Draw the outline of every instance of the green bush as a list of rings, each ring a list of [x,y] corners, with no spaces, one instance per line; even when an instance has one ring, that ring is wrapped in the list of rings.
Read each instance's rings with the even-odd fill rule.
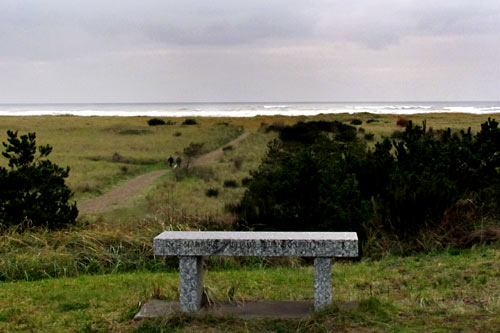
[[[348,163],[364,150],[364,146],[354,135],[349,142],[337,141],[338,136],[345,140],[353,127],[336,122],[311,122],[307,123],[299,123],[291,127],[285,127],[280,133],[281,140],[272,141],[268,147],[268,151],[258,170],[252,172],[252,178],[245,184],[248,188],[238,206],[231,209],[240,215],[239,228],[244,229],[277,230],[334,230],[343,231],[350,230],[362,232],[361,224],[368,214],[368,203],[361,200],[355,177],[349,169]],[[328,133],[335,133],[333,140]]]
[[[270,143],[266,155],[258,169],[251,173],[252,178],[245,182],[247,190],[239,204],[231,209],[239,215],[239,227],[249,229],[282,230],[345,230],[357,231],[363,240],[368,223],[373,233],[384,232],[398,240],[411,240],[420,232],[450,233],[450,228],[462,232],[457,237],[464,238],[466,232],[472,232],[476,225],[472,218],[462,220],[457,216],[476,216],[469,211],[472,207],[485,216],[498,216],[500,212],[500,132],[497,121],[489,119],[481,127],[481,131],[473,135],[470,130],[457,132],[427,130],[425,122],[420,126],[415,126],[410,120],[398,140],[385,139],[370,150],[351,131],[352,126],[323,122],[300,123],[283,129],[280,133],[280,139]],[[462,223],[450,227],[450,223]]]
[[[234,188],[238,187],[238,182],[237,184],[236,180],[230,179],[231,180],[226,180],[223,182],[223,186],[227,188]]]
[[[151,118],[153,119],[149,119],[147,122],[149,126],[152,126],[165,125],[165,121],[161,119],[157,118]]]
[[[53,148],[48,145],[38,147],[38,155],[37,157],[36,136],[34,132],[18,137],[17,132],[7,131],[8,143],[2,143],[6,150],[1,154],[9,160],[8,169],[0,167],[0,227],[18,226],[19,230],[32,226],[36,227],[41,226],[50,229],[55,229],[64,227],[75,222],[78,212],[76,203],[70,204],[69,200],[73,194],[63,180],[68,177],[69,167],[64,169],[45,159],[51,152]]]
[[[183,125],[196,125],[197,123],[197,121],[193,118],[188,118],[184,120],[182,124]]]
[[[364,139],[368,141],[373,141],[374,139],[374,134],[372,133],[365,133],[364,135]]]
[[[207,197],[217,197],[219,194],[219,190],[215,188],[210,188],[206,190],[205,193]]]

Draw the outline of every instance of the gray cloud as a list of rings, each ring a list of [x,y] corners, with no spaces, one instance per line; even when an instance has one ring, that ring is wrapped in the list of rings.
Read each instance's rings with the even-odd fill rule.
[[[0,101],[57,99],[61,91],[70,100],[104,100],[117,101],[132,96],[137,100],[155,100],[322,99],[403,99],[475,98],[499,99],[500,84],[498,55],[500,42],[500,3],[496,1],[387,1],[322,1],[281,0],[277,1],[207,1],[132,1],[2,0],[0,7]],[[453,80],[461,80],[464,84],[449,83]]]

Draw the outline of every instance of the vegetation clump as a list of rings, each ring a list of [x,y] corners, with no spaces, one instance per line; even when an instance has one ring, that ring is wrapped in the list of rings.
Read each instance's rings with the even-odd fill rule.
[[[157,118],[151,118],[153,119],[149,119],[147,122],[149,126],[153,126],[164,125],[166,124],[164,120]]]
[[[350,124],[353,125],[360,125],[364,122],[360,119],[354,119],[352,120],[351,120]]]
[[[397,119],[396,124],[397,126],[404,127],[408,126],[408,125],[410,121],[408,119],[400,117],[400,118]]]
[[[367,141],[373,141],[374,139],[374,134],[372,133],[365,133],[364,135],[364,139]]]
[[[36,133],[29,133],[19,137],[17,132],[7,131],[8,143],[2,143],[6,150],[1,154],[9,160],[8,168],[0,167],[0,229],[15,225],[20,230],[30,227],[44,227],[48,229],[58,229],[74,223],[78,213],[76,203],[70,204],[69,200],[73,194],[64,182],[69,174],[69,167],[63,169],[45,158],[51,153],[52,147],[48,145],[36,147]]]
[[[184,149],[184,154],[187,158],[186,164],[186,169],[188,169],[193,159],[202,154],[203,152],[204,143],[190,143],[189,146]]]
[[[356,137],[355,127],[335,122],[318,122],[300,123],[280,130],[279,139],[270,143],[266,155],[258,169],[251,173],[252,178],[245,184],[248,188],[239,204],[232,209],[239,215],[239,227],[246,229],[285,230],[357,231],[363,240],[381,233],[396,239],[418,244],[415,236],[422,233],[432,233],[440,236],[439,241],[442,245],[465,246],[476,232],[478,216],[496,219],[500,212],[500,131],[497,121],[490,119],[481,126],[481,131],[474,135],[470,130],[457,132],[428,130],[425,121],[421,127],[409,121],[404,131],[400,132],[399,140],[385,139],[370,149]]]
[[[229,188],[234,188],[238,187],[238,183],[235,180],[231,179],[229,180],[225,180],[223,184],[224,187]]]
[[[211,188],[207,189],[205,193],[207,197],[217,197],[219,194],[219,190],[215,188]]]
[[[182,124],[183,125],[194,125],[198,124],[196,120],[193,118],[188,118],[184,120]]]

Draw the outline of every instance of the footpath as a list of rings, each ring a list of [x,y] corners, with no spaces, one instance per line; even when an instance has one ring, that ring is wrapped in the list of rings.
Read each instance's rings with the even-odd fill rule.
[[[77,203],[80,214],[95,214],[104,212],[112,209],[119,208],[130,198],[135,196],[141,192],[157,179],[173,169],[168,169],[156,170],[139,176],[128,181],[108,192],[98,197]],[[208,153],[200,157],[194,161],[193,165],[201,165],[209,162],[222,155],[223,153],[222,146],[218,149]],[[227,144],[228,145],[236,145],[251,133],[246,132],[241,135]]]

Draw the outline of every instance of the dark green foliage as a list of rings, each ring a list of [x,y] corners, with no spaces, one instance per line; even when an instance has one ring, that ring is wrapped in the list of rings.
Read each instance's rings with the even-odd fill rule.
[[[390,137],[393,139],[398,139],[396,140],[402,139],[404,134],[403,135],[403,131],[399,130],[395,130],[395,132],[394,130]]]
[[[378,122],[378,120],[374,119],[369,119],[365,122],[367,123]]]
[[[364,135],[364,139],[368,141],[373,141],[374,139],[374,134],[372,133],[365,133]]]
[[[335,122],[320,122],[301,123],[283,129],[280,133],[280,139],[270,143],[267,154],[258,170],[252,172],[252,178],[246,182],[247,190],[239,205],[231,209],[240,216],[240,227],[254,229],[299,230],[350,230],[360,232],[363,239],[365,223],[369,221],[380,230],[384,230],[401,239],[409,239],[422,230],[446,230],[444,223],[450,223],[450,214],[473,206],[481,209],[484,214],[494,215],[500,212],[500,130],[496,121],[490,119],[482,125],[481,131],[474,136],[470,130],[457,132],[428,130],[425,123],[417,127],[409,120],[404,131],[400,132],[398,140],[385,139],[370,150],[357,139],[355,127]],[[466,226],[460,230],[471,230],[466,224],[472,221],[459,221]],[[461,202],[472,202],[468,205],[455,206]]]
[[[351,126],[335,122],[307,122],[284,128],[280,133],[280,141],[276,140],[270,143],[267,154],[258,170],[252,172],[252,179],[246,184],[248,188],[239,206],[234,208],[242,218],[240,222],[240,228],[271,230],[347,230],[362,231],[361,224],[366,216],[368,207],[367,202],[361,200],[356,180],[349,167],[350,161],[357,158],[358,152],[364,150],[363,145],[355,138],[356,130]],[[339,136],[343,140],[351,136],[352,140],[348,142],[338,141]],[[355,133],[352,136],[345,133]]]
[[[250,177],[244,177],[241,181],[242,186],[246,186],[250,183],[251,179]]]
[[[224,187],[229,188],[234,188],[238,187],[238,183],[234,180],[225,180],[223,184]]]
[[[63,169],[45,158],[51,153],[52,149],[49,145],[36,147],[35,133],[30,133],[18,137],[17,132],[7,131],[8,143],[2,143],[6,150],[1,154],[9,160],[8,169],[0,166],[0,227],[17,226],[22,229],[28,226],[40,226],[52,229],[64,227],[74,222],[78,214],[76,203],[72,204],[67,203],[73,194],[63,181],[69,175],[69,167]],[[36,155],[38,149],[38,157]]]
[[[182,132],[176,132],[172,135],[175,136],[177,137],[182,135]]]
[[[165,121],[161,119],[157,118],[151,118],[153,119],[149,119],[147,122],[149,126],[165,125]]]
[[[358,119],[355,119],[351,120],[350,124],[355,125],[360,125],[364,122],[362,120]]]
[[[197,123],[197,121],[193,118],[188,118],[184,120],[182,124],[183,125],[196,125]]]
[[[206,196],[211,197],[217,197],[219,194],[219,190],[215,188],[210,188],[206,190],[206,193],[205,191]]]
[[[494,158],[500,154],[500,131],[496,121],[489,119],[475,137],[470,130],[453,133],[449,130],[438,132],[427,130],[424,122],[423,126],[414,126],[410,120],[400,140],[391,142],[387,138],[383,143],[377,144],[375,150],[368,154],[365,164],[361,169],[359,180],[363,187],[362,192],[365,197],[374,196],[377,208],[377,217],[385,226],[399,235],[409,237],[423,228],[432,229],[439,227],[445,212],[460,200],[475,197],[482,197],[480,205],[498,206],[500,159]],[[391,153],[392,148],[395,152]]]
[[[231,145],[226,145],[228,146],[224,146],[222,149],[224,152],[233,150],[233,146]]]
[[[204,143],[190,143],[189,147],[184,148],[184,154],[187,158],[186,168],[189,168],[191,161],[195,158],[203,153],[203,149]]]

